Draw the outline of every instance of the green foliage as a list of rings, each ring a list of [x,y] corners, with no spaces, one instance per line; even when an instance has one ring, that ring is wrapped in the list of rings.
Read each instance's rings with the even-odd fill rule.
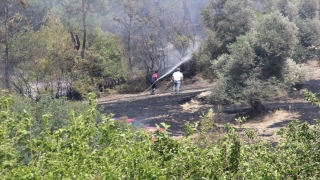
[[[118,37],[106,35],[98,28],[88,35],[87,59],[79,59],[70,35],[66,27],[56,15],[58,11],[53,11],[44,18],[43,26],[25,34],[24,28],[17,29],[11,37],[19,37],[17,41],[10,44],[12,52],[10,63],[14,63],[15,78],[12,78],[19,93],[33,96],[34,91],[52,95],[41,97],[37,103],[4,93],[0,97],[0,179],[320,179],[319,136],[320,138],[319,123],[312,126],[305,123],[300,124],[295,120],[279,132],[280,140],[272,143],[257,139],[249,143],[242,138],[241,133],[252,139],[257,138],[250,129],[243,132],[229,124],[225,126],[224,131],[213,141],[207,138],[209,132],[214,130],[214,114],[213,109],[201,116],[201,121],[193,124],[186,124],[186,136],[178,141],[171,138],[167,132],[159,132],[155,142],[151,140],[151,136],[142,131],[134,129],[127,125],[117,126],[110,119],[112,115],[101,115],[97,109],[96,96],[90,92],[96,92],[109,81],[116,81],[126,76],[122,50]],[[287,86],[304,79],[300,69],[288,58],[297,50],[296,43],[302,47],[318,41],[317,1],[277,1],[281,6],[280,13],[289,19],[280,16],[278,12],[262,15],[259,20],[254,22],[254,11],[248,1],[220,0],[212,2],[202,12],[207,34],[207,41],[196,57],[198,70],[206,71],[202,67],[208,68],[212,60],[213,73],[217,78],[213,95],[215,102],[240,102],[248,100],[255,106],[260,100],[273,97],[281,92],[283,88],[280,84]],[[66,89],[82,97],[89,96],[89,105],[81,104],[75,105],[63,99],[52,99],[57,84],[65,86],[58,87],[60,92]],[[72,24],[81,18],[72,15],[82,13],[80,1],[68,1],[65,7],[71,15],[62,17]],[[142,34],[147,46],[158,48],[155,40],[150,41],[149,32],[145,26]],[[309,91],[305,91],[306,99],[319,107],[319,101],[315,95]],[[120,90],[127,91],[143,87],[136,83],[119,86]],[[149,21],[148,25],[153,28],[154,34],[161,33],[157,25],[158,21]],[[191,142],[190,136],[198,132],[201,136],[196,143]],[[186,44],[186,36],[182,35],[173,40]],[[156,13],[136,20],[143,24],[149,16],[158,17]],[[298,13],[303,21],[296,21],[297,9],[292,6],[298,4]],[[92,1],[82,1],[87,3],[86,10],[91,10]],[[140,57],[139,53],[129,52],[130,56]],[[58,1],[46,2],[47,7]],[[237,122],[242,123],[246,118],[238,118]],[[141,12],[149,12],[142,5]],[[170,128],[165,124],[161,124],[165,129]],[[171,1],[165,1],[165,5],[170,5]],[[40,5],[40,1],[31,1]],[[137,17],[129,12],[130,17]],[[26,1],[16,1],[21,4]],[[296,23],[298,31],[292,22]],[[2,41],[4,33],[0,34]]]
[[[21,41],[13,43],[13,49],[17,52],[16,57],[23,56],[23,58],[19,58],[14,67],[15,77],[12,81],[17,92],[24,95],[34,98],[41,96],[43,94],[50,94],[54,97],[57,93],[69,91],[69,90],[73,80],[80,74],[76,71],[79,70],[79,64],[69,32],[65,28],[65,27],[60,21],[59,17],[60,15],[57,9],[52,9],[43,19],[41,28],[37,31],[30,30],[27,34],[18,39]]]
[[[279,11],[284,17],[288,17],[290,21],[295,23],[298,29],[297,37],[299,41],[291,57],[296,62],[303,62],[310,58],[312,54],[311,52],[305,49],[319,45],[319,32],[320,22],[318,18],[319,5],[319,1],[315,0],[306,1],[300,0],[277,0],[270,3],[273,11]]]
[[[19,42],[14,42],[11,48],[18,52],[13,56],[16,60],[14,69],[16,78],[11,78],[14,85],[16,92],[27,96],[31,98],[37,98],[43,95],[48,94],[55,96],[67,95],[71,99],[81,99],[87,97],[87,93],[94,92],[100,95],[107,86],[112,86],[118,83],[123,82],[126,75],[125,66],[122,49],[119,38],[112,35],[107,35],[98,28],[94,30],[88,39],[89,43],[88,55],[88,59],[81,59],[78,54],[71,36],[66,27],[60,20],[61,14],[57,8],[53,8],[43,18],[42,24],[38,31],[30,30],[27,35],[22,36]],[[23,56],[25,59],[19,57]]]
[[[89,75],[95,79],[96,83],[103,85],[105,85],[107,81],[114,81],[125,77],[126,75],[125,66],[125,62],[124,62],[122,49],[119,38],[115,36],[111,35],[106,35],[101,29],[97,28],[93,32],[92,36],[94,36],[90,40],[92,44],[88,51],[88,63],[87,61],[88,67]]]
[[[52,97],[48,95],[44,95],[37,103],[29,99],[26,99],[16,95],[13,99],[14,104],[10,107],[11,111],[17,114],[23,114],[25,111],[29,113],[33,120],[33,125],[32,123],[33,131],[33,135],[38,136],[43,130],[45,126],[52,132],[65,126],[69,124],[69,112],[73,110],[76,115],[78,115],[85,111],[89,105],[78,102],[73,102],[69,101],[64,97],[57,99]],[[42,118],[44,114],[49,114],[52,116],[50,120],[46,125],[42,123]],[[101,118],[96,116],[96,122],[101,122]]]
[[[161,124],[165,129],[165,131],[160,133],[161,132],[155,132],[159,135],[157,135],[154,148],[155,152],[159,153],[163,162],[164,163],[170,160],[171,159],[178,153],[180,144],[175,140],[172,139],[169,135],[167,131],[170,126],[171,125],[166,125],[165,123],[161,123]],[[159,126],[156,127],[160,128]]]
[[[193,54],[193,58],[192,61],[196,74],[207,79],[209,75],[209,77],[213,76],[212,70],[210,68],[211,63],[210,62],[210,57],[208,48],[206,51],[208,53],[204,53],[204,50],[196,52]],[[203,45],[207,47],[209,46]]]
[[[271,2],[270,1],[271,11],[278,11],[285,17],[289,18],[290,22],[294,22],[298,29],[298,35],[297,33],[298,42],[296,47],[291,57],[294,61],[299,63],[304,62],[312,58],[314,52],[308,51],[308,49],[312,49],[319,44],[319,20],[318,16],[319,6],[319,0],[302,1],[304,0],[276,0]]]
[[[211,98],[211,102],[218,103],[238,103],[247,102],[251,105],[253,112],[259,112],[263,111],[261,100],[269,99],[283,95],[286,89],[295,83],[307,80],[304,70],[288,59],[291,55],[296,46],[297,40],[297,29],[294,23],[288,21],[288,19],[282,16],[277,12],[261,16],[259,21],[255,25],[251,32],[244,36],[239,36],[236,42],[228,45],[229,54],[223,54],[216,60],[212,60],[212,68],[217,78],[213,86]]]
[[[319,107],[320,109],[320,104],[319,100],[315,94],[308,90],[304,90],[304,95],[306,100],[310,102],[311,102],[312,105],[316,105],[318,109]]]
[[[216,46],[213,48],[211,47],[211,59],[214,59],[221,54],[227,52],[226,46],[230,43],[234,42],[237,36],[243,35],[250,30],[253,26],[254,21],[255,17],[253,3],[247,0],[220,0],[216,1],[210,1],[204,8],[201,12],[202,18],[202,23],[206,29],[206,31],[212,32],[207,34],[212,37],[208,40],[213,42],[208,42],[208,46]]]
[[[220,1],[210,1],[201,12],[202,16],[202,22],[205,27],[207,38],[200,51],[196,53],[195,58],[199,71],[206,70],[209,61],[211,61],[212,73],[215,80],[212,91],[211,102],[216,103],[241,103],[247,101],[252,107],[254,111],[264,110],[260,101],[284,95],[286,89],[298,82],[303,82],[308,79],[307,70],[294,63],[295,62],[300,63],[311,57],[311,53],[305,48],[314,44],[318,44],[319,28],[319,21],[315,12],[319,9],[318,1],[304,1],[278,0],[266,2],[265,11],[257,16],[250,16],[250,6],[242,11],[235,11],[238,13],[229,13],[249,2],[239,1],[218,0]],[[232,20],[234,15],[241,20],[234,24]],[[245,19],[251,19],[247,25]],[[211,73],[204,73],[207,75],[211,75]]]
[[[309,80],[310,76],[310,69],[307,67],[302,67],[291,59],[287,59],[286,62],[286,64],[282,71],[283,83],[288,87],[293,86],[296,82],[303,83],[308,80]]]
[[[200,51],[195,54],[196,66],[197,73],[202,74],[203,72],[203,76],[211,76],[216,73],[209,70],[210,65],[210,61],[216,59],[220,56],[225,53],[229,53],[228,44],[235,42],[238,36],[244,35],[254,27],[254,23],[256,18],[253,3],[247,0],[236,1],[234,0],[220,0],[218,1],[211,1],[202,9],[201,14],[201,21],[205,29],[206,37],[207,35],[206,41],[203,42],[201,46]]]
[[[99,98],[101,94],[100,94],[99,90],[96,87],[91,84],[93,84],[92,79],[91,79],[88,77],[83,77],[82,79],[78,79],[72,84],[72,88],[74,95],[73,93],[72,97],[77,100],[81,100],[85,98],[88,94],[89,93],[96,93]]]
[[[301,0],[298,5],[299,13],[300,17],[303,19],[318,19],[319,17],[319,1],[317,0],[313,0],[305,1]]]
[[[306,19],[308,20],[297,19],[295,22],[296,24],[299,29],[299,34],[300,42],[304,47],[308,47],[312,45],[316,45],[320,43],[319,41],[320,33],[320,20],[318,19]]]
[[[217,79],[214,84],[212,93],[210,98],[211,102],[218,103],[236,103],[234,104],[245,102],[254,103],[255,101],[259,101],[259,99],[266,99],[271,98],[277,95],[281,94],[277,81],[275,79],[263,80],[261,76],[261,71],[258,59],[253,47],[254,47],[251,40],[252,36],[240,36],[237,42],[229,45],[229,50],[231,53],[230,55],[226,54],[219,57],[216,61],[212,61],[212,67],[216,75]]]
[[[147,85],[143,79],[138,79],[133,81],[132,81],[120,84],[121,85],[117,85],[113,88],[119,93],[123,93],[125,94],[132,93],[138,93],[143,91],[147,89],[146,88],[150,86],[149,82]]]
[[[297,63],[298,64],[306,62],[309,60],[310,60],[310,58],[312,54],[312,49],[311,52],[309,48],[309,50],[307,49],[306,51],[306,48],[300,44],[298,44],[295,48],[295,49],[291,57],[293,61]]]
[[[297,28],[294,23],[290,22],[287,18],[284,18],[279,12],[275,12],[263,16],[255,26],[254,42],[257,55],[261,57],[263,69],[262,70],[266,79],[274,76],[281,79],[281,71],[287,58],[291,56],[294,49],[297,43]]]
[[[241,36],[243,37],[239,37],[237,42],[229,46],[230,55],[224,54],[217,59],[216,61],[212,61],[212,67],[215,73],[217,78],[216,85],[213,86],[215,90],[212,93],[211,99],[217,103],[222,102],[220,103],[229,102],[235,102],[241,100],[240,98],[243,97],[242,92],[246,87],[245,83],[253,72],[252,71],[254,68],[255,64],[254,60],[256,55],[255,54],[250,41],[248,41],[249,37]],[[219,88],[215,88],[216,87],[221,87]]]
[[[199,124],[198,122],[192,124],[189,122],[187,122],[183,125],[185,126],[184,129],[185,133],[185,137],[187,137],[187,138],[192,135],[196,133],[197,132],[197,128]]]
[[[274,8],[275,8],[280,11],[280,12],[283,16],[287,17],[291,20],[292,20],[297,17],[298,13],[298,7],[296,7],[293,3],[288,0],[277,0],[279,1],[275,1],[275,3]]]
[[[142,131],[132,131],[129,125],[121,129],[114,125],[114,121],[110,121],[110,116],[102,116],[102,121],[97,124],[95,117],[100,116],[97,110],[97,104],[94,100],[95,94],[89,94],[89,107],[79,115],[72,111],[68,119],[69,123],[51,131],[49,125],[54,116],[50,114],[44,114],[40,120],[44,127],[38,135],[33,135],[34,127],[32,123],[36,120],[25,111],[19,114],[10,110],[12,105],[12,97],[5,94],[0,97],[0,170],[2,179],[131,179],[297,179],[320,179],[320,166],[319,145],[320,133],[318,125],[310,126],[306,123],[300,124],[295,120],[277,133],[282,137],[276,144],[262,140],[258,140],[248,143],[242,139],[241,133],[228,123],[225,127],[225,133],[221,135],[221,140],[206,146],[198,147],[187,138],[178,141],[171,139],[166,132],[158,132],[157,141],[151,141],[151,136]],[[211,119],[213,112],[203,115],[203,120]],[[237,122],[242,123],[245,118],[240,118]],[[207,141],[206,135],[201,141]],[[167,129],[169,125],[161,124]],[[252,133],[246,132],[251,138]]]

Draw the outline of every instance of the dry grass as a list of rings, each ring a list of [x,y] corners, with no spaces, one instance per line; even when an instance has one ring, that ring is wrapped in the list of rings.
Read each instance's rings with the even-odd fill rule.
[[[211,91],[206,91],[204,92],[203,92],[198,95],[197,94],[197,98],[204,98],[210,95],[211,93]]]
[[[192,78],[192,82],[193,80],[195,84],[210,84],[210,80],[209,79],[205,79],[199,75],[196,75],[196,76]]]
[[[191,101],[186,103],[182,105],[181,106],[183,110],[183,111],[193,113],[198,111],[200,107],[200,103],[201,104],[199,101],[192,99],[191,100]]]
[[[262,116],[255,117],[249,122],[243,124],[242,127],[253,128],[263,129],[267,129],[268,128],[274,124],[279,123],[286,121],[291,120],[298,118],[299,118],[299,114],[297,112],[293,111],[289,111],[280,109],[281,110],[270,111]]]
[[[212,118],[216,127],[223,129],[223,126],[228,123],[234,124],[234,128],[246,129],[250,129],[254,130],[257,135],[267,140],[274,141],[280,138],[274,135],[276,131],[280,129],[279,124],[286,124],[292,120],[296,119],[300,117],[299,113],[295,111],[291,111],[280,109],[276,110],[271,110],[263,114],[256,116],[251,117],[248,121],[240,125],[237,124],[235,120],[238,115],[234,114],[216,113],[212,114]],[[193,113],[198,111],[202,106],[201,101],[197,100],[201,98],[207,96],[207,91],[198,95],[196,99],[192,99],[192,100],[180,106],[184,112]],[[223,137],[224,132],[219,132],[215,131],[213,132],[209,132],[205,133],[205,137],[209,140],[209,143],[213,143],[217,141],[222,135]],[[194,142],[200,141],[204,136],[200,134],[196,134],[189,138]],[[246,136],[241,133],[242,135]]]
[[[249,122],[245,122],[239,126],[240,125],[235,125],[234,128],[245,129],[250,129],[255,131],[256,135],[264,139],[274,142],[279,140],[279,137],[274,133],[281,128],[278,126],[272,126],[278,123],[287,122],[297,118],[299,118],[299,114],[294,111],[290,111],[279,109],[281,110],[270,111],[266,114],[254,117]],[[216,127],[216,130],[208,132],[201,134],[197,133],[189,137],[191,141],[200,146],[204,146],[209,145],[218,141],[225,133],[223,129],[223,125],[227,123],[235,124],[235,115],[230,115],[224,114],[218,117],[218,115],[214,114],[214,119]],[[191,101],[183,105],[182,106],[184,110],[189,111],[193,108],[199,104],[195,101]],[[239,132],[239,134],[242,138],[248,142],[252,142],[253,140],[247,138],[243,131]],[[207,138],[207,141],[202,141]]]
[[[292,120],[299,118],[300,115],[296,112],[294,111],[290,111],[279,109],[281,110],[270,111],[262,116],[256,117],[250,120],[250,122],[246,122],[240,126],[242,127],[240,128],[246,128],[253,129],[256,131],[257,135],[261,137],[266,140],[274,142],[279,140],[279,136],[275,135],[275,132],[279,130],[281,126],[275,124],[287,123]]]

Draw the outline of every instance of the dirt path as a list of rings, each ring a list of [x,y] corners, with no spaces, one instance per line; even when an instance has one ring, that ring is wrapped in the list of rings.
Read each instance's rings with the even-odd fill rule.
[[[207,113],[210,108],[213,108],[215,112],[222,110],[222,113],[215,117],[215,121],[217,125],[222,125],[226,123],[235,123],[236,116],[240,116],[250,108],[246,105],[236,106],[223,105],[219,110],[216,106],[205,104],[204,105],[194,100],[197,95],[210,89],[210,85],[204,81],[199,82],[194,80],[188,80],[182,87],[180,94],[174,95],[170,93],[171,87],[168,81],[163,81],[160,86],[155,95],[152,95],[148,92],[138,94],[118,95],[110,96],[105,98],[99,99],[100,105],[104,106],[104,113],[112,113],[116,116],[126,116],[135,118],[144,124],[153,126],[162,122],[170,125],[169,131],[175,136],[179,136],[183,134],[184,125],[187,121],[192,122],[198,121],[203,113]],[[299,118],[301,122],[308,122],[313,125],[313,119],[320,117],[320,111],[313,106],[308,102],[304,100],[303,93],[303,89],[308,89],[315,93],[320,91],[320,69],[316,61],[312,61],[307,64],[313,77],[303,85],[290,93],[288,98],[267,102],[263,102],[268,111],[266,114],[251,119],[243,125],[243,127],[256,129],[260,136],[272,138],[272,132],[280,128],[285,126],[295,118]],[[165,91],[163,89],[168,85],[169,88]]]

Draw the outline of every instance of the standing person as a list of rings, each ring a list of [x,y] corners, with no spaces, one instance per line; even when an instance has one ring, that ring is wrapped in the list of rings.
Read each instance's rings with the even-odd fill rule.
[[[157,83],[156,83],[158,80],[158,72],[156,69],[154,73],[152,76],[151,82],[152,84],[152,89],[151,94],[154,94],[154,92],[157,88]]]
[[[173,94],[175,94],[179,93],[180,85],[183,80],[183,75],[180,71],[180,68],[178,68],[177,67],[176,72],[174,72],[172,76],[172,80],[174,84],[173,85]]]

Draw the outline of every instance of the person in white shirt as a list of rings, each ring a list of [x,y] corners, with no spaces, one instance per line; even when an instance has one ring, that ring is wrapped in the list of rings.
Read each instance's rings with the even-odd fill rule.
[[[173,85],[173,93],[175,94],[179,93],[180,85],[183,80],[183,75],[180,71],[180,68],[178,68],[177,67],[176,72],[174,72],[172,76],[172,80],[174,84]]]

